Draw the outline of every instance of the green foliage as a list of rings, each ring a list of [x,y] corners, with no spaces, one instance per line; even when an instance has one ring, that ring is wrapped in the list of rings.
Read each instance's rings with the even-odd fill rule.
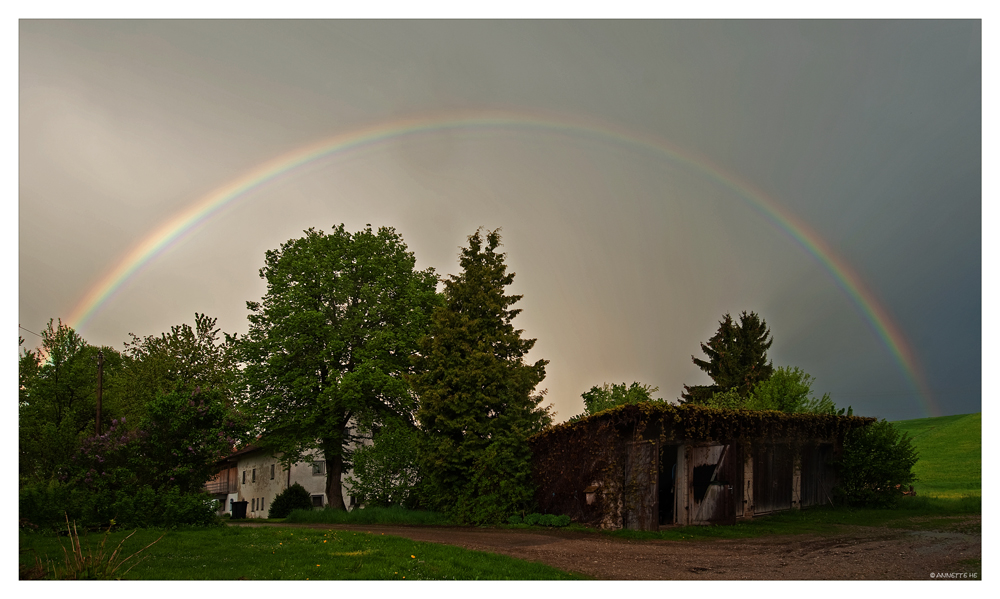
[[[717,392],[735,389],[740,396],[747,397],[758,383],[768,379],[774,370],[766,355],[773,342],[765,321],[754,312],[748,313],[744,311],[740,316],[740,324],[736,324],[728,313],[724,315],[716,334],[700,346],[710,360],[702,360],[692,356],[692,361],[712,378],[714,386],[685,386],[685,391],[682,395],[682,403],[700,403]]]
[[[748,402],[748,409],[772,409],[788,413],[835,414],[835,407],[828,392],[818,399],[812,397],[811,387],[814,381],[813,377],[797,367],[780,367],[766,380],[762,381],[755,386]]]
[[[276,496],[269,507],[268,518],[285,518],[294,510],[313,510],[311,497],[310,493],[298,483],[294,483]]]
[[[43,485],[33,485],[22,488],[19,493],[19,518],[38,526],[44,530],[54,530],[65,514],[87,526],[105,525],[113,520],[120,525],[128,527],[173,527],[182,525],[203,526],[213,526],[219,523],[210,495],[199,492],[182,494],[176,486],[165,486],[155,490],[151,487],[135,485],[114,487],[106,483],[96,490],[84,486],[53,481]]]
[[[458,523],[495,524],[503,522],[510,513],[520,511],[533,504],[534,489],[531,479],[531,452],[524,438],[499,434],[490,445],[474,456],[469,482],[453,492],[451,508],[448,512]]]
[[[546,359],[528,365],[523,359],[536,340],[523,338],[511,322],[521,310],[511,308],[522,296],[504,294],[505,288],[513,282],[514,273],[507,272],[504,254],[499,252],[500,236],[498,229],[483,235],[477,230],[459,256],[462,273],[445,281],[445,305],[434,311],[430,333],[420,341],[420,352],[413,361],[417,372],[408,379],[420,399],[418,417],[423,433],[419,446],[419,461],[425,497],[431,509],[443,510],[460,522],[502,523],[510,513],[527,508],[533,493],[530,482],[531,454],[525,439],[552,421],[547,408],[539,408],[543,395],[534,391],[545,375]]]
[[[40,349],[24,351],[19,357],[19,485],[39,485],[50,479],[65,466],[83,438],[95,432],[96,416],[97,352],[103,350],[105,362],[104,400],[112,394],[113,388],[109,381],[120,368],[121,356],[111,348],[99,348],[90,345],[71,328],[60,321],[56,324],[50,320],[43,332]],[[114,417],[114,410],[102,409],[102,420],[104,425]]]
[[[230,405],[236,372],[234,339],[226,334],[224,341],[219,338],[220,330],[215,326],[217,319],[196,312],[194,329],[186,323],[171,327],[170,334],[152,335],[141,338],[131,333],[132,342],[126,342],[122,368],[115,378],[115,383],[121,390],[112,403],[118,414],[136,422],[145,416],[147,407],[159,395],[182,389],[190,391],[196,388],[216,391],[222,394],[223,404]]]
[[[749,395],[743,395],[735,388],[716,392],[704,405],[719,408],[757,410],[773,410],[787,413],[836,414],[836,408],[828,393],[817,399],[812,396],[811,386],[815,379],[797,367],[778,367],[768,380],[758,382]]]
[[[571,422],[620,405],[626,405],[652,401],[664,401],[658,398],[654,399],[651,395],[658,391],[658,387],[634,382],[630,385],[622,384],[604,384],[600,387],[595,385],[589,390],[580,395],[583,399],[585,408],[584,413],[570,419]]]
[[[533,513],[527,515],[523,518],[516,513],[508,518],[508,524],[517,525],[521,524],[557,527],[563,527],[569,525],[571,521],[570,517],[566,515],[543,514]]]
[[[21,490],[21,516],[38,525],[50,526],[61,519],[63,511],[87,524],[102,524],[114,520],[125,526],[176,525],[180,524],[211,525],[217,519],[202,486],[215,473],[217,461],[229,453],[241,430],[222,403],[222,394],[218,390],[199,393],[179,391],[158,397],[149,404],[146,417],[136,428],[128,429],[125,420],[114,419],[102,435],[86,437],[59,472],[59,482],[34,484]]]
[[[845,437],[843,455],[836,464],[840,481],[834,491],[838,501],[851,506],[894,507],[901,496],[901,489],[917,479],[911,470],[919,458],[907,433],[902,434],[889,422],[883,420],[852,430]]]
[[[403,420],[387,420],[387,424],[372,431],[372,444],[357,447],[352,454],[353,471],[346,482],[352,494],[367,506],[387,507],[393,505],[407,505],[411,503],[418,480],[416,443],[418,431]]]
[[[340,475],[349,465],[345,449],[353,440],[348,427],[353,418],[378,423],[389,417],[405,418],[414,409],[414,398],[402,376],[411,369],[410,356],[415,352],[416,340],[426,333],[432,308],[438,303],[434,270],[415,271],[415,259],[393,228],[365,229],[352,235],[341,225],[328,234],[310,228],[302,238],[290,240],[276,250],[268,251],[260,275],[267,283],[267,291],[261,302],[248,302],[250,327],[240,345],[245,367],[242,378],[248,412],[256,416],[252,427],[261,434],[259,444],[288,464],[299,461],[318,444],[328,465],[326,492],[336,508],[344,509]]]

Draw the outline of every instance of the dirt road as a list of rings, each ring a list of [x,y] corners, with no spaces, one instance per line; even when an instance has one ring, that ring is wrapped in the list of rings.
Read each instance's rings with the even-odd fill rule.
[[[625,540],[599,534],[558,530],[526,530],[370,525],[300,525],[315,528],[331,528],[390,534],[415,540],[450,544],[469,549],[497,553],[544,564],[603,580],[812,580],[835,579],[868,580],[929,580],[932,574],[959,572],[965,569],[960,561],[981,558],[981,531],[977,517],[971,518],[963,530],[971,529],[976,532],[907,531],[885,528],[861,527],[833,536],[802,535],[776,536],[740,540],[644,541]]]

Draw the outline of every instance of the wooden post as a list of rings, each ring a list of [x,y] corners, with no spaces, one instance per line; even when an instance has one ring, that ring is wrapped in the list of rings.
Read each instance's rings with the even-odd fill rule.
[[[801,471],[802,465],[801,446],[798,453],[793,457],[792,488],[792,496],[791,505],[792,509],[801,509]]]
[[[103,351],[99,350],[97,357],[98,370],[97,375],[96,413],[96,435],[101,436],[101,415],[102,393],[103,367]]]

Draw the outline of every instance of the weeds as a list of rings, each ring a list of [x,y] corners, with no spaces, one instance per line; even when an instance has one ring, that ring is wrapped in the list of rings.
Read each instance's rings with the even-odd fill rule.
[[[114,522],[113,520],[105,532],[96,554],[90,546],[85,555],[82,546],[75,522],[70,524],[68,517],[65,513],[67,533],[70,541],[70,551],[60,544],[64,557],[64,562],[61,567],[48,558],[44,562],[35,554],[33,566],[21,566],[20,579],[91,580],[102,580],[119,579],[146,557],[140,558],[131,564],[129,568],[118,574],[119,569],[126,563],[160,540],[162,536],[129,556],[122,558],[122,549],[126,541],[134,535],[134,531],[121,540],[111,554],[107,553],[107,540]]]

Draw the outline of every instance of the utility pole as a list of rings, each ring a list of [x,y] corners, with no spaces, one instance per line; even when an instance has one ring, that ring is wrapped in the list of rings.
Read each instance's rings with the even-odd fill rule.
[[[101,414],[102,392],[103,368],[103,351],[99,350],[97,357],[98,370],[97,377],[97,391],[96,414],[96,435],[101,436]]]

